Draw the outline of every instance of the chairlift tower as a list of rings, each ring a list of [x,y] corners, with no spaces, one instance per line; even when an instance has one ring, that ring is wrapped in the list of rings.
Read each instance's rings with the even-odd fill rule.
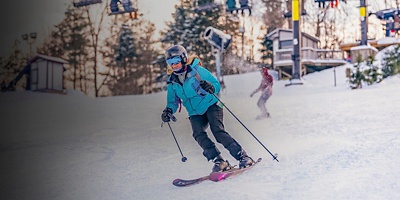
[[[361,38],[360,45],[367,45],[368,43],[367,32],[368,34],[368,23],[367,6],[367,0],[360,0],[360,11],[361,29]]]
[[[299,10],[301,9],[301,2],[298,0],[292,0],[292,13],[293,33],[293,52],[292,57],[293,63],[292,72],[292,76],[289,83],[284,86],[297,85],[301,85],[303,84],[301,80],[301,53],[300,49],[301,45],[301,41],[300,20],[300,14]]]

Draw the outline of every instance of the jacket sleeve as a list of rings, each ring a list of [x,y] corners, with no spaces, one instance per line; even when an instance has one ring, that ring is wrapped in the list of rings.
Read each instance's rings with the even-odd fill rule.
[[[215,94],[219,93],[219,92],[221,88],[220,83],[214,75],[209,71],[203,67],[199,66],[198,65],[197,70],[202,80],[204,80],[208,81],[214,86],[215,90]]]
[[[260,91],[261,89],[262,91],[263,84],[261,83],[259,87],[252,92],[252,94],[254,94]]]
[[[175,91],[172,86],[172,84],[168,84],[167,87],[167,103],[166,107],[171,108],[174,114],[176,112],[178,108],[181,101],[179,97],[176,95]]]
[[[254,90],[252,94],[254,94],[260,91],[265,89],[266,88],[270,85],[271,85],[267,79],[268,78],[263,77],[259,86],[256,90]]]

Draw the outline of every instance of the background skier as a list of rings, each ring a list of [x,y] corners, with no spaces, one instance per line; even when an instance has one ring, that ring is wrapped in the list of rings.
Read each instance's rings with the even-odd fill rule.
[[[223,109],[217,105],[218,99],[213,95],[220,91],[221,87],[219,81],[206,69],[202,67],[200,60],[196,57],[188,58],[187,53],[185,48],[179,45],[175,45],[167,49],[165,56],[167,64],[172,67],[173,71],[168,80],[167,93],[167,104],[161,116],[162,122],[169,122],[171,118],[172,114],[176,112],[181,102],[188,112],[194,138],[203,150],[203,154],[208,161],[212,160],[214,164],[212,171],[215,172],[228,170],[232,166],[221,155],[221,153],[207,134],[206,129],[209,126],[217,142],[221,143],[239,163],[239,167],[242,168],[254,164],[253,159],[248,156],[246,152],[236,140],[225,131],[223,121]]]
[[[269,98],[272,94],[273,90],[273,77],[268,73],[268,69],[266,68],[262,68],[261,72],[262,76],[262,78],[260,86],[250,94],[250,98],[251,97],[256,93],[260,91],[261,91],[261,95],[257,103],[258,108],[260,109],[261,113],[257,118],[258,119],[269,117],[270,117],[270,113],[267,111],[266,107],[266,103]]]

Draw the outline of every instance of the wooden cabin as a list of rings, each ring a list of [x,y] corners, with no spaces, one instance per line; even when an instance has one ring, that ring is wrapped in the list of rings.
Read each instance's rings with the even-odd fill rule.
[[[301,71],[302,75],[316,71],[324,70],[325,69],[342,65],[346,63],[342,50],[335,50],[321,49],[319,48],[320,40],[313,36],[303,32],[301,35]],[[293,33],[292,29],[284,29],[278,28],[266,35],[268,38],[273,41],[273,54],[274,58],[273,69],[278,70],[278,79],[285,78],[291,78],[293,63],[292,57],[293,51]]]

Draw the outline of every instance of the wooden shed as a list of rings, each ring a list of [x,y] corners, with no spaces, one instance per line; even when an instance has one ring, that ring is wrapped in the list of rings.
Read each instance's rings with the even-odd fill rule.
[[[45,92],[50,92],[63,93],[64,89],[64,74],[63,76],[64,68],[64,64],[68,64],[68,62],[60,58],[53,57],[44,55],[38,55],[33,58],[29,60],[27,64],[14,80],[8,86],[9,90],[15,90],[16,85],[19,80],[24,76],[26,77],[26,85],[25,89],[27,90]]]
[[[42,55],[38,55],[30,60],[30,86],[32,91],[36,91],[63,92],[64,86],[64,78],[63,74],[64,70],[64,66],[63,65],[69,63],[63,59]]]

